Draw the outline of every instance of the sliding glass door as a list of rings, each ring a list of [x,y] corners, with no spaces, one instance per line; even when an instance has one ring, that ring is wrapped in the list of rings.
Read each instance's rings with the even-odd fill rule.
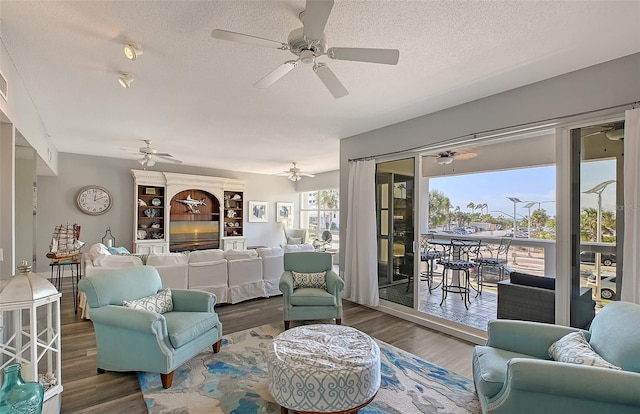
[[[380,298],[413,308],[414,304],[413,282],[414,278],[414,231],[415,203],[414,190],[415,176],[414,157],[400,160],[378,163],[376,173],[377,246],[378,270]]]

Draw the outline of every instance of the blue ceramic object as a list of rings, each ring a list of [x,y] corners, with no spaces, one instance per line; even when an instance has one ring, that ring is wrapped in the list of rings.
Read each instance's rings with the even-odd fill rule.
[[[0,390],[0,414],[41,414],[44,395],[44,388],[39,382],[25,382],[21,376],[21,364],[13,364],[5,367],[3,384]]]

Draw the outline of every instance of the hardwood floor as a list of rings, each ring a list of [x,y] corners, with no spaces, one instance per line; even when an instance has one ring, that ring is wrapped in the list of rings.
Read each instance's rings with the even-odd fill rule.
[[[62,378],[63,384],[62,413],[147,413],[135,373],[118,373],[110,372],[100,375],[96,374],[96,354],[95,339],[92,322],[81,318],[74,313],[70,281],[65,281],[61,303],[62,359]],[[471,379],[471,359],[473,344],[455,338],[378,311],[345,301],[343,324],[354,327],[372,336]],[[282,296],[265,299],[257,299],[234,305],[222,305],[215,307],[223,324],[223,333],[227,334],[269,323],[282,322]]]

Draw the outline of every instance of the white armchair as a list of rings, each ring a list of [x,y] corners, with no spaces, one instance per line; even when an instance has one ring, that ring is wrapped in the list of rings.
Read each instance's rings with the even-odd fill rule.
[[[285,237],[287,245],[304,244],[308,243],[308,229],[284,229]]]
[[[179,289],[188,289],[188,256],[182,253],[166,253],[162,254],[150,253],[145,264],[155,267],[160,275],[163,288]]]
[[[224,251],[220,249],[209,249],[207,250],[194,251],[189,254],[188,275],[188,288],[207,291],[216,295],[217,303],[228,303],[228,266]]]
[[[225,251],[225,255],[228,262],[229,288],[229,299],[232,304],[246,300],[265,296],[264,282],[262,272],[262,260],[255,250],[232,250]]]
[[[260,248],[256,249],[258,255],[262,260],[262,270],[266,296],[270,296],[281,295],[282,293],[279,288],[279,282],[284,270],[284,249],[279,247],[274,247],[272,248]]]

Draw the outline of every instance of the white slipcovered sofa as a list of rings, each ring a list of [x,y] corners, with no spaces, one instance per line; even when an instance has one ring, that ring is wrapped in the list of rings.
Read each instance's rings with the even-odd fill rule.
[[[236,303],[255,298],[280,295],[279,284],[280,277],[284,271],[284,253],[293,252],[314,251],[313,246],[306,244],[246,250],[228,250],[212,249],[181,253],[151,254],[147,255],[135,254],[114,254],[104,245],[98,243],[93,245],[87,253],[83,254],[83,276],[99,275],[110,269],[136,266],[151,265],[158,270],[164,287],[176,289],[190,289],[207,291],[216,294],[217,303]],[[81,292],[79,305],[82,317],[88,317],[88,309],[84,295]]]
[[[282,293],[279,288],[279,282],[284,270],[284,249],[280,247],[273,247],[271,248],[257,248],[256,251],[258,255],[262,260],[262,275],[264,282],[264,290],[266,296],[270,296],[281,295]]]

